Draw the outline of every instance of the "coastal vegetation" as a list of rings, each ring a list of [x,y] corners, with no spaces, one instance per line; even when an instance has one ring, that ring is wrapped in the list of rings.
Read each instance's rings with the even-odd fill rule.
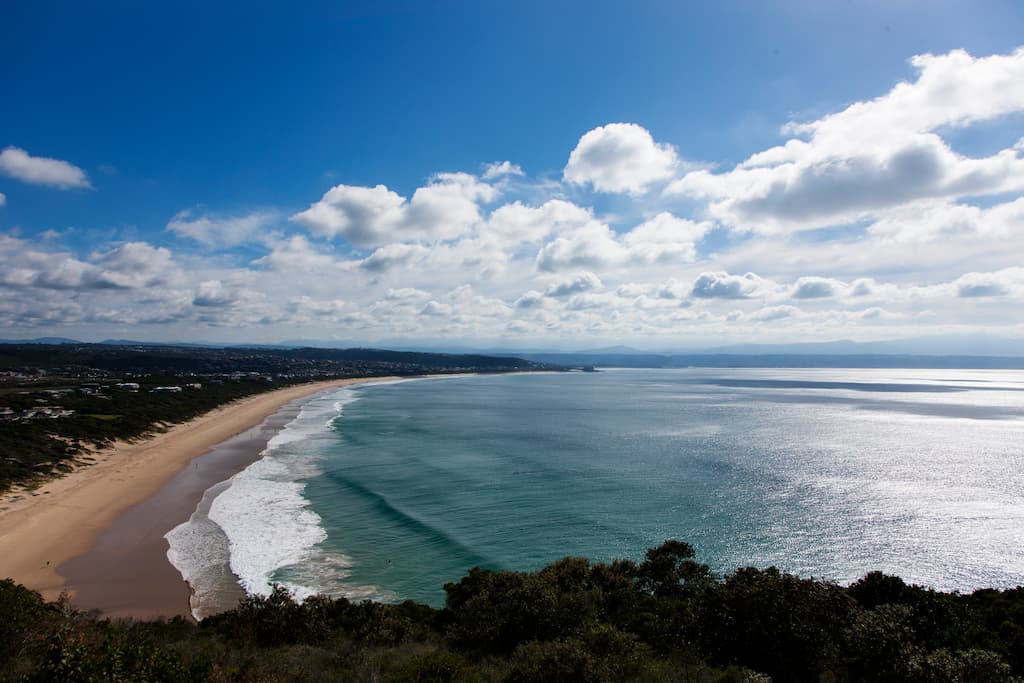
[[[5,395],[0,401],[15,414],[26,417],[0,422],[0,492],[18,484],[29,486],[67,471],[78,465],[87,465],[93,453],[117,440],[134,440],[173,424],[183,422],[237,399],[283,385],[250,380],[230,381],[181,392],[152,392],[153,387],[177,386],[181,379],[173,377],[149,377],[137,383],[143,387],[139,391],[112,390],[99,394],[82,394],[75,388],[66,393],[60,389],[36,390]],[[38,418],[28,416],[34,411],[56,404],[71,416],[50,418],[45,412]]]
[[[14,681],[631,681],[812,681],[1019,682],[1024,674],[1024,588],[948,594],[904,583],[900,578],[873,572],[847,587],[769,569],[743,568],[719,577],[695,559],[691,545],[671,540],[647,551],[643,560],[599,563],[569,556],[533,573],[475,568],[445,588],[447,600],[443,610],[409,602],[394,605],[317,597],[298,603],[283,589],[245,599],[233,610],[195,624],[180,618],[169,621],[113,621],[74,610],[65,599],[51,604],[9,580],[0,583],[0,679]]]

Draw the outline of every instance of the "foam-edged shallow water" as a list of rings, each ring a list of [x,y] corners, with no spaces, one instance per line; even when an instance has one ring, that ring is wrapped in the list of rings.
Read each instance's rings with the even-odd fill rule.
[[[238,593],[238,579],[231,571],[228,538],[220,526],[207,516],[214,499],[229,487],[229,482],[223,482],[208,489],[188,521],[179,525],[165,534],[169,547],[167,553],[168,559],[191,588],[190,607],[194,619],[200,620],[223,609],[225,605],[229,606]]]
[[[189,520],[167,533],[168,558],[192,588],[192,614],[198,619],[234,606],[229,600],[238,596],[229,585],[239,586],[248,594],[268,595],[275,584],[285,587],[300,600],[316,593],[385,599],[390,595],[374,587],[346,584],[348,561],[341,554],[318,552],[317,545],[327,537],[319,516],[312,510],[303,494],[306,480],[319,474],[322,455],[319,442],[332,436],[335,420],[355,397],[349,388],[326,392],[303,400],[297,415],[269,439],[259,458],[232,478],[209,488]]]

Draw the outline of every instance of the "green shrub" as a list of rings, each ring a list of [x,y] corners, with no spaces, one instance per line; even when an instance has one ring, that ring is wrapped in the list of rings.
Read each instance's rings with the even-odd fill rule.
[[[455,653],[442,651],[427,654],[416,658],[386,678],[387,683],[475,683],[482,680],[467,661]]]

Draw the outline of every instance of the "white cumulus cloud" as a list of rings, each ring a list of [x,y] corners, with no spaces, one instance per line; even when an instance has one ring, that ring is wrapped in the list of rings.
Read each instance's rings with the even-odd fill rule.
[[[859,102],[840,112],[809,123],[787,125],[787,131],[812,134],[817,141],[825,141],[830,146],[852,150],[863,144],[884,144],[887,136],[896,137],[902,133],[934,130],[943,126],[967,126],[973,123],[1020,111],[1024,106],[1024,47],[1009,54],[977,58],[962,50],[955,50],[943,55],[922,54],[912,57],[910,63],[918,72],[917,81],[900,83],[884,96],[867,102]]]
[[[227,306],[237,301],[238,295],[226,286],[219,280],[202,281],[198,286],[192,301],[192,305],[200,307],[210,307],[214,308]]]
[[[833,297],[845,289],[845,284],[839,281],[834,279],[815,276],[806,276],[798,279],[791,291],[791,297],[797,299],[805,299],[826,298]]]
[[[598,268],[610,266],[622,262],[626,256],[626,252],[616,238],[615,233],[606,225],[597,221],[591,221],[561,237],[557,237],[543,246],[537,255],[536,262],[539,270],[549,272],[558,272],[576,268]]]
[[[94,258],[101,271],[95,278],[95,283],[99,286],[106,286],[120,288],[136,288],[151,287],[168,283],[178,278],[179,271],[173,260],[171,252],[166,248],[153,246],[144,242],[128,242],[106,253],[94,254]]]
[[[545,301],[545,297],[544,293],[536,290],[528,290],[515,300],[514,305],[517,308],[533,308],[543,306]]]
[[[957,296],[963,298],[971,298],[1017,296],[1024,295],[1024,267],[1013,267],[993,272],[973,272],[962,275],[953,282]]]
[[[720,298],[725,299],[740,299],[753,297],[763,293],[769,283],[758,275],[749,272],[743,275],[734,275],[724,271],[716,272],[703,272],[694,281],[692,287],[692,295],[697,298],[712,299]]]
[[[42,250],[21,239],[0,235],[0,286],[57,290],[132,290],[173,284],[181,281],[183,276],[180,268],[173,260],[169,250],[142,242],[129,242],[109,251],[93,253],[85,261],[65,252]]]
[[[484,237],[493,239],[503,245],[510,246],[523,243],[534,243],[552,234],[561,234],[575,230],[593,220],[591,211],[561,199],[550,199],[538,207],[531,207],[517,201],[499,207],[492,212],[481,232]]]
[[[399,244],[386,245],[377,249],[368,257],[359,262],[359,267],[367,271],[377,273],[386,271],[396,267],[406,266],[429,255],[430,251],[421,245],[417,244]]]
[[[947,241],[982,238],[1000,240],[1013,236],[1024,222],[1024,197],[984,209],[973,205],[944,203],[909,207],[905,209],[891,212],[868,227],[869,234],[884,244],[921,244],[943,240]]]
[[[44,157],[34,157],[24,150],[10,145],[0,153],[0,173],[27,183],[64,189],[79,188],[92,188],[87,174],[80,168],[66,161]]]
[[[493,186],[481,182],[473,175],[462,173],[437,174],[428,185],[418,188],[409,200],[383,185],[369,187],[336,185],[308,209],[292,216],[292,220],[306,227],[315,235],[330,238],[341,236],[355,246],[370,247],[402,241],[452,239],[468,233],[480,220],[479,203],[492,201],[498,194]]]
[[[551,297],[562,297],[583,292],[599,289],[603,286],[600,278],[592,272],[584,271],[571,277],[554,282],[545,290],[545,295]]]
[[[702,238],[712,226],[707,222],[696,222],[686,219],[679,218],[667,212],[661,212],[652,218],[637,226],[623,236],[622,241],[629,250],[632,258],[641,263],[688,263],[696,260],[696,242]]]
[[[735,229],[780,234],[841,224],[879,215],[922,200],[950,200],[1024,190],[1024,162],[1017,148],[1004,149],[988,157],[970,158],[954,152],[941,135],[948,126],[966,126],[1024,110],[1024,49],[1008,54],[976,59],[963,51],[915,57],[911,62],[918,72],[916,81],[901,83],[877,99],[855,103],[844,110],[809,123],[786,125],[784,132],[808,138],[790,140],[783,145],[755,154],[727,173],[696,170],[673,182],[665,192],[709,201],[709,214]]]
[[[482,177],[486,180],[492,180],[507,176],[521,176],[525,175],[521,167],[507,160],[499,162],[493,162],[485,166]]]
[[[634,123],[611,123],[596,128],[584,134],[571,154],[563,172],[563,179],[576,185],[590,185],[597,191],[615,193],[643,194],[654,182],[667,180],[674,175],[679,162],[675,149],[669,145],[656,143],[648,130]]]
[[[264,267],[274,271],[278,271],[292,274],[299,273],[328,273],[343,269],[342,263],[330,254],[318,250],[304,237],[300,235],[295,235],[287,239],[279,241],[273,244],[269,253],[254,261],[255,265]]]

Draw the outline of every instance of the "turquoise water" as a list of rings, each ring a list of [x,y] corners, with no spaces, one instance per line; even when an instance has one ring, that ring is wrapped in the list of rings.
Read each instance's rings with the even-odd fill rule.
[[[1024,584],[1024,372],[1002,371],[686,369],[466,377],[358,387],[314,399],[261,463],[267,472],[251,490],[237,482],[214,502],[214,516],[232,539],[232,567],[251,591],[278,581],[302,591],[444,604],[443,583],[457,580],[472,566],[531,570],[568,554],[601,560],[642,556],[645,549],[672,537],[692,543],[701,559],[719,573],[748,565],[774,565],[797,574],[848,582],[875,568],[943,590]],[[254,505],[277,526],[272,534],[252,534]],[[278,541],[288,547],[269,560]],[[284,503],[265,502],[271,491]]]

